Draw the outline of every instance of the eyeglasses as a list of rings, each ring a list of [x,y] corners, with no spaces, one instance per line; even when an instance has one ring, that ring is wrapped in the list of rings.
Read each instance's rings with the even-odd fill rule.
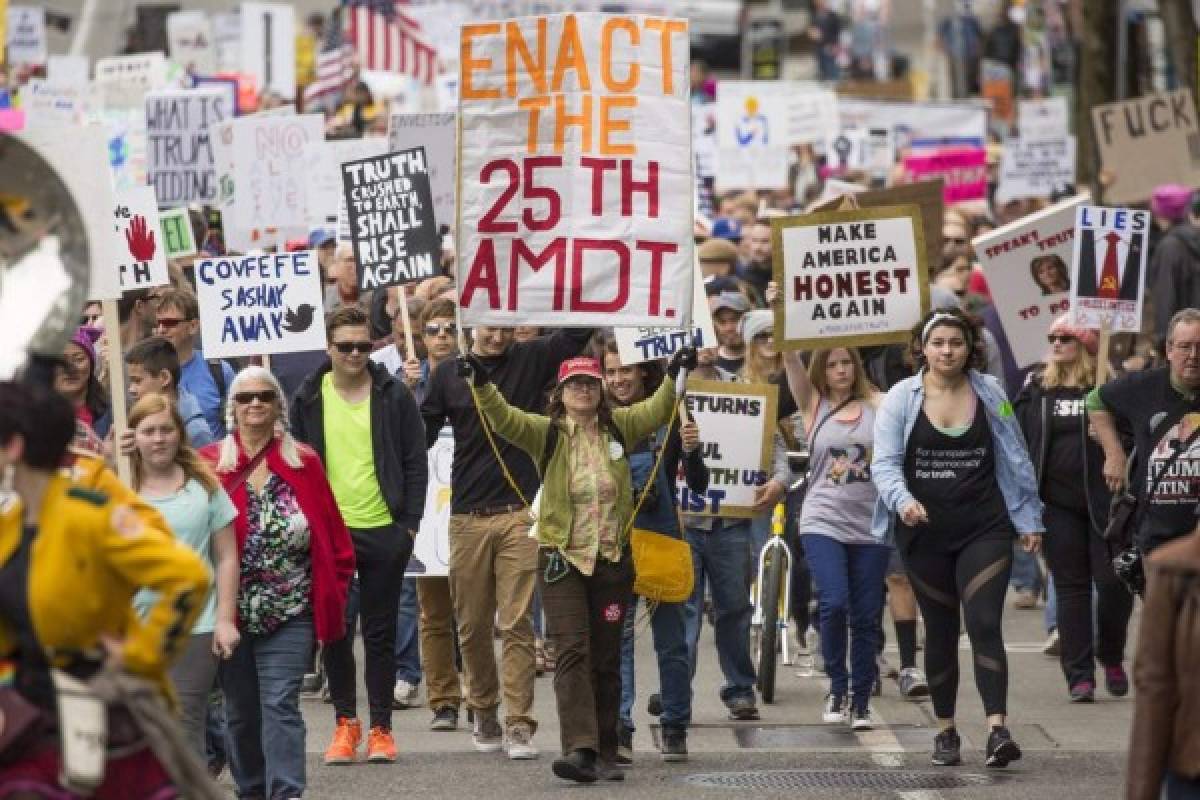
[[[332,344],[340,354],[348,355],[354,352],[365,355],[370,353],[372,349],[372,344],[368,341],[360,341],[356,342],[340,342]]]
[[[601,383],[594,378],[583,376],[576,376],[568,378],[564,382],[564,387],[572,389],[576,391],[586,391],[599,390]]]
[[[1174,350],[1192,355],[1200,354],[1200,342],[1175,342],[1171,345]]]
[[[182,318],[175,318],[157,317],[155,323],[155,327],[170,330],[187,321]]]
[[[80,317],[80,325],[85,326],[91,326],[95,323],[99,322],[102,318],[102,314],[96,313],[98,314],[82,314]]]
[[[238,392],[233,395],[235,401],[241,405],[248,405],[256,400],[264,404],[270,404],[274,403],[278,395],[274,389],[268,389],[259,391],[248,391]]]
[[[1077,341],[1077,337],[1067,334],[1052,334],[1047,334],[1047,341],[1051,344],[1059,343],[1064,345]]]
[[[444,333],[450,336],[456,336],[458,331],[456,323],[444,323],[442,324],[426,324],[424,327],[424,333],[428,336],[436,336]]]

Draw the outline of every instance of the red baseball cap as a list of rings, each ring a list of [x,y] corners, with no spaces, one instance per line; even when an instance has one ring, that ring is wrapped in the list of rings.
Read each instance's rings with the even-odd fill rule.
[[[560,384],[572,376],[583,375],[602,381],[602,373],[598,359],[583,356],[565,360],[559,367],[557,382]]]

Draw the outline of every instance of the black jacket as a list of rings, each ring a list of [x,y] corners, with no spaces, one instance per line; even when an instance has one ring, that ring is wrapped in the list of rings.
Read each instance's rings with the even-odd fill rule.
[[[371,438],[377,480],[393,520],[410,530],[418,530],[424,511],[428,474],[428,457],[425,446],[423,422],[412,394],[404,383],[396,379],[381,365],[369,361],[367,368],[371,376]],[[314,448],[324,464],[326,458],[322,390],[323,377],[331,370],[331,363],[327,360],[303,381],[291,404],[290,421],[293,436]]]
[[[1153,303],[1155,343],[1161,348],[1165,342],[1167,328],[1172,315],[1181,309],[1200,307],[1200,228],[1190,223],[1181,223],[1171,228],[1164,236],[1152,254],[1148,265],[1147,290]]]

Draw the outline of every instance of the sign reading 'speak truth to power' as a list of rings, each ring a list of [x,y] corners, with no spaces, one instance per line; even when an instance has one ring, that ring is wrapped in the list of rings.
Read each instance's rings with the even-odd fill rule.
[[[1170,92],[1145,96],[1126,101],[1095,106],[1092,111],[1093,128],[1104,168],[1112,173],[1113,181],[1105,190],[1104,201],[1118,204],[1135,203],[1147,200],[1156,186],[1168,183],[1200,186],[1200,132],[1191,90],[1182,89]]]

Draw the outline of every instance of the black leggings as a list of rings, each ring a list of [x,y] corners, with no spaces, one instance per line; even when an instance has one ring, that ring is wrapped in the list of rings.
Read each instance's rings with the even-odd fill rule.
[[[1011,571],[1011,536],[994,536],[974,539],[955,551],[934,549],[937,543],[929,540],[944,534],[921,532],[904,555],[905,565],[926,625],[926,671],[936,717],[940,719],[954,718],[959,675],[960,602],[974,657],[975,680],[987,715],[1005,714],[1008,677],[1001,623],[1005,597]]]
[[[1127,630],[1133,607],[1133,596],[1118,579],[1113,570],[1107,546],[1098,534],[1091,530],[1087,512],[1046,503],[1044,515],[1046,530],[1045,553],[1057,596],[1057,624],[1061,645],[1061,665],[1069,686],[1084,680],[1095,682],[1095,660],[1106,666],[1120,665],[1124,659]],[[1094,582],[1097,596],[1095,636],[1093,632],[1092,587]]]

